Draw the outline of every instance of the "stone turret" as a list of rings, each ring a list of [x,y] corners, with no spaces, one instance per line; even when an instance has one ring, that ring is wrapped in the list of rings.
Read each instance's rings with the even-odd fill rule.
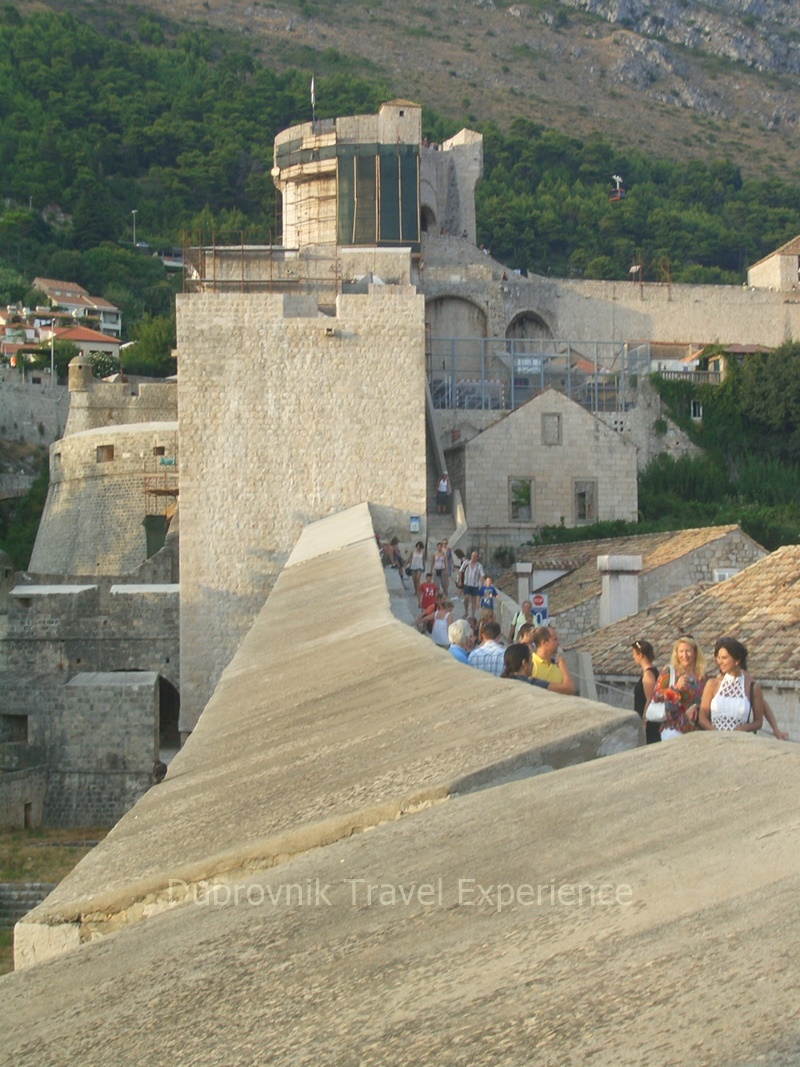
[[[91,363],[89,357],[84,355],[78,355],[70,361],[68,369],[68,387],[70,392],[86,392],[92,389],[93,375]]]

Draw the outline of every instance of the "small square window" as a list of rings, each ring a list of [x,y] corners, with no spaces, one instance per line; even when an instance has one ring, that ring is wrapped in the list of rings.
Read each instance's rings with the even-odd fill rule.
[[[597,498],[596,481],[574,481],[574,519],[576,524],[591,523],[597,521]]]
[[[153,456],[165,456],[165,446],[155,446],[153,450]]]
[[[551,446],[557,446],[562,444],[562,423],[560,414],[552,413],[543,413],[541,417],[541,433],[542,445]]]
[[[511,522],[531,523],[533,515],[534,493],[534,481],[529,478],[509,478],[509,514]]]
[[[114,461],[114,445],[102,445],[97,447],[96,452],[96,462],[98,463]]]

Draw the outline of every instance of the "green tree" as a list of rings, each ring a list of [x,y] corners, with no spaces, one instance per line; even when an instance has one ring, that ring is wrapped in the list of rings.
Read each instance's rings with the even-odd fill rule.
[[[165,316],[153,317],[146,315],[137,328],[135,344],[126,350],[123,359],[123,366],[126,373],[158,377],[166,377],[176,372],[176,361],[172,354],[176,343],[174,318]]]

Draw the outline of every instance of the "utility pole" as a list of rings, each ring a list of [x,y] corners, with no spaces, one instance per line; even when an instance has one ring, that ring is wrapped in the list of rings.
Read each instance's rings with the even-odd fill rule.
[[[136,248],[136,221],[137,209],[132,209],[131,213],[133,218],[133,244]]]

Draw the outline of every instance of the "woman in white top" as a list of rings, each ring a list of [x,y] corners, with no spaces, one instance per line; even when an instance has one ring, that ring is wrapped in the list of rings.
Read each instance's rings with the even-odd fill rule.
[[[763,721],[763,697],[760,685],[752,680],[746,669],[747,661],[747,648],[735,638],[725,636],[718,639],[715,646],[715,658],[722,677],[708,680],[704,688],[700,710],[699,723],[702,729],[754,732],[760,729]]]
[[[425,571],[426,555],[423,542],[417,541],[409,559],[409,567],[414,585],[414,589],[417,599],[419,596],[419,589],[421,578]]]
[[[451,601],[445,598],[441,600],[434,617],[431,635],[435,643],[440,646],[449,649],[450,643],[448,632],[450,624],[454,621],[452,611],[453,605]]]

